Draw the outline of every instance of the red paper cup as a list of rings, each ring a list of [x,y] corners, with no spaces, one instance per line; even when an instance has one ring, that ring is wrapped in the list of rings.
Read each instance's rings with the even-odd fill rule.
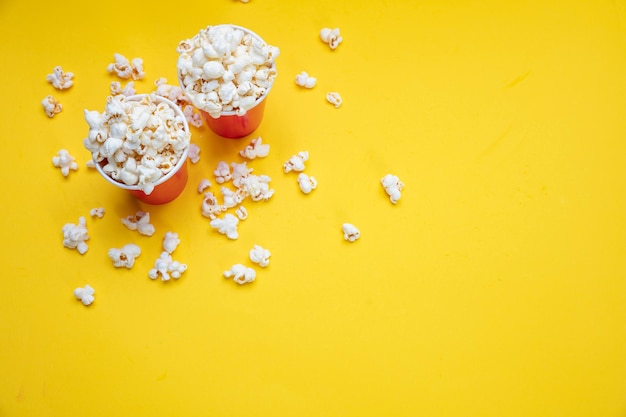
[[[188,177],[187,162],[188,146],[183,152],[180,158],[174,168],[156,182],[153,191],[149,194],[144,192],[138,185],[128,185],[121,182],[117,181],[103,171],[103,166],[107,162],[95,163],[96,170],[110,183],[122,189],[127,190],[135,197],[139,200],[146,203],[155,205],[167,203],[178,197],[183,191],[187,183]],[[159,96],[155,96],[155,101],[160,101],[169,105],[182,118],[185,131],[189,132],[188,124],[181,109],[174,103],[169,100]],[[141,100],[147,94],[137,94],[139,95],[129,96],[126,101],[136,100],[137,101]]]

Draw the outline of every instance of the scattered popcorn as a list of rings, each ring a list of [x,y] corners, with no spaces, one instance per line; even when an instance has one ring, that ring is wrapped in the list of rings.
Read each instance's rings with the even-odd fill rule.
[[[241,264],[233,264],[229,270],[225,270],[223,274],[225,278],[233,278],[234,282],[235,282],[241,285],[246,283],[250,283],[254,281],[256,277],[256,271]]]
[[[345,223],[342,225],[342,229],[344,233],[344,239],[350,241],[348,242],[353,242],[359,238],[360,236],[360,231],[353,225],[349,223]]]
[[[261,143],[263,138],[259,137],[255,139],[252,139],[251,143],[238,153],[244,158],[252,160],[258,157],[266,157],[269,153],[270,149],[270,145]]]
[[[387,174],[381,179],[381,183],[389,197],[391,202],[395,205],[401,197],[401,190],[403,189],[404,185],[397,176],[391,174]]]
[[[105,209],[101,207],[97,207],[99,208],[92,208],[90,211],[90,216],[94,217],[103,218],[103,217],[105,213]]]
[[[47,116],[50,118],[54,117],[57,114],[61,112],[63,108],[62,104],[57,101],[53,96],[49,95],[43,99],[41,103]]]
[[[134,80],[140,80],[144,78],[145,74],[143,70],[143,60],[140,58],[135,58],[130,61],[125,57],[119,53],[115,53],[114,58],[115,62],[111,63],[107,66],[107,71],[110,73],[115,73],[119,78],[126,79],[132,78]]]
[[[236,216],[242,221],[247,219],[248,217],[248,213],[244,206],[242,205],[235,210],[235,212]]]
[[[302,151],[295,155],[293,155],[283,166],[285,174],[286,173],[293,171],[299,172],[304,171],[305,167],[304,162],[308,161],[309,155],[309,151]]]
[[[210,224],[213,228],[217,229],[220,234],[224,234],[230,239],[238,239],[238,233],[237,228],[239,221],[239,219],[233,215],[228,213],[222,218],[218,218],[211,220]]]
[[[223,200],[223,205],[226,209],[234,207],[238,205],[242,202],[245,197],[242,191],[238,190],[234,191],[227,187],[223,186],[221,188],[221,192]]]
[[[75,161],[74,157],[70,155],[68,151],[64,149],[62,149],[57,152],[57,155],[52,158],[52,162],[55,167],[60,168],[63,176],[67,177],[72,169],[74,171],[78,170],[78,165]]]
[[[135,214],[121,219],[122,223],[129,229],[138,231],[142,235],[149,236],[153,235],[155,231],[155,227],[150,223],[150,213],[139,211]]]
[[[121,87],[121,83],[117,81],[110,82],[110,92],[112,96],[118,95],[131,96],[136,94],[136,90],[135,90],[133,81],[128,82],[124,88]]]
[[[225,206],[218,203],[217,199],[212,192],[205,193],[201,208],[204,216],[212,219],[216,219],[216,216],[228,209]]]
[[[79,300],[86,306],[92,304],[95,299],[94,295],[95,291],[90,285],[86,284],[83,288],[79,287],[74,290],[74,296]]]
[[[183,107],[183,113],[187,119],[188,123],[197,128],[201,127],[203,123],[203,121],[200,114],[196,112],[195,113],[195,108],[191,105],[187,105]]]
[[[94,160],[92,159],[91,159],[86,162],[86,167],[91,169],[95,169],[95,165],[96,165]]]
[[[343,39],[341,37],[339,28],[330,29],[328,28],[323,28],[320,32],[320,37],[323,42],[328,44],[331,49],[332,50],[336,49]]]
[[[200,157],[199,154],[201,150],[200,150],[199,146],[193,143],[192,142],[189,146],[188,153],[188,157],[193,164],[195,164],[199,161]]]
[[[187,265],[174,260],[172,258],[170,253],[163,251],[155,262],[154,267],[148,272],[149,278],[155,280],[160,276],[162,281],[168,281],[172,278],[176,279],[180,278],[187,269]]]
[[[163,242],[163,247],[164,251],[170,254],[173,253],[180,243],[181,242],[177,233],[171,232],[167,232],[164,237]]]
[[[250,260],[254,263],[259,264],[260,267],[265,267],[269,265],[269,259],[271,255],[270,251],[258,245],[256,243],[249,253]]]
[[[247,162],[239,163],[234,162],[231,163],[232,171],[232,178],[233,184],[237,187],[241,187],[242,181],[245,178],[254,170],[247,166]]]
[[[215,177],[217,184],[221,184],[228,181],[232,179],[232,173],[231,175],[230,165],[224,161],[220,161],[217,166],[216,170],[214,172]]]
[[[109,258],[113,261],[113,265],[118,268],[121,267],[125,267],[129,269],[133,267],[135,260],[141,253],[140,247],[135,244],[125,244],[122,248],[113,248],[109,249],[108,254]]]
[[[314,189],[317,187],[317,182],[314,177],[306,175],[307,174],[301,173],[298,176],[297,180],[300,188],[303,193],[308,194]]]
[[[295,81],[297,85],[306,88],[312,88],[316,85],[316,81],[317,81],[315,77],[311,77],[307,72],[304,71],[302,72],[296,76]]]
[[[86,221],[84,217],[80,215],[78,225],[67,223],[62,227],[63,239],[63,245],[68,248],[77,250],[81,255],[87,252],[88,248],[87,244],[85,243],[89,238],[88,231],[86,227]]]
[[[192,38],[180,42],[177,48],[179,55],[177,66],[179,79],[183,90],[196,108],[205,111],[213,118],[217,118],[224,112],[233,112],[241,116],[256,105],[258,99],[264,96],[272,84],[277,73],[274,60],[279,56],[279,48],[268,45],[256,36],[239,28],[227,25],[209,26],[201,30]]]
[[[274,194],[274,190],[269,188],[270,177],[266,175],[248,175],[242,179],[241,184],[242,185],[240,189],[248,196],[250,196],[253,201],[266,201],[270,199]]]
[[[201,193],[208,188],[211,187],[211,182],[207,179],[202,179],[199,184],[197,189],[199,194],[200,193]]]
[[[328,92],[326,96],[327,101],[334,105],[335,108],[339,108],[342,104],[342,99],[338,92]]]
[[[186,105],[190,104],[190,101],[183,92],[180,86],[178,86],[167,84],[167,79],[162,77],[154,81],[156,87],[155,94],[170,100],[182,108]]]
[[[46,80],[53,85],[54,88],[59,90],[66,89],[72,87],[74,74],[71,72],[64,72],[61,66],[57,66],[53,69],[53,73],[47,75]]]

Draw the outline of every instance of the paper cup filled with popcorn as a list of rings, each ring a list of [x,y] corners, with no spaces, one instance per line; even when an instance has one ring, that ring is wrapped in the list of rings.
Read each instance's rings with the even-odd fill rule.
[[[253,132],[261,123],[267,98],[277,74],[275,60],[279,54],[279,49],[266,43],[256,34],[248,29],[233,25],[215,25],[201,30],[192,38],[180,42],[177,48],[179,55],[177,66],[179,82],[183,91],[193,104],[200,112],[212,131],[225,138],[240,138]]]
[[[119,95],[107,97],[105,112],[85,110],[85,119],[89,126],[89,135],[84,141],[84,145],[92,154],[96,169],[108,182],[128,191],[141,201],[151,204],[162,204],[174,200],[184,189],[188,179],[187,164],[187,157],[190,141],[190,133],[187,121],[181,109],[174,103],[153,93],[129,96]]]

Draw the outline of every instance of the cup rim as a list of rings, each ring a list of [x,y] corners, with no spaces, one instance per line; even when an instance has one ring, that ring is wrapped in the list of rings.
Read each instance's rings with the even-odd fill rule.
[[[222,27],[229,27],[237,29],[249,34],[255,38],[259,41],[267,45],[267,42],[256,33],[249,29],[238,25],[232,24],[219,24],[215,25],[210,25],[209,27],[217,28]],[[243,116],[238,114],[235,110],[228,111],[224,111],[220,112],[220,115],[216,118],[210,115],[210,113],[203,109],[199,108],[194,105],[194,108],[203,112],[209,115],[209,117],[216,119],[223,116],[232,116],[245,117],[245,113]],[[274,80],[272,80],[263,95],[259,97],[251,108],[247,109],[247,112],[251,110],[264,100],[268,95],[274,84]],[[186,88],[181,78],[179,71],[177,69],[177,77],[182,91],[186,96]],[[270,68],[275,69],[277,64],[273,61]]]
[[[140,94],[136,94],[125,98],[126,101],[139,101],[147,96],[152,96],[152,99],[156,102],[162,102],[170,106],[182,119],[184,130],[190,134],[188,123],[184,114],[178,105],[167,98],[157,95],[154,93],[144,93]],[[148,195],[152,193],[147,193],[138,185],[128,185],[113,178],[106,173],[98,162],[94,160],[96,170],[110,183],[119,187],[120,188],[131,191],[140,191]],[[189,148],[189,143],[183,151],[176,165],[165,175],[153,184],[155,188],[173,177],[180,169],[187,160]]]

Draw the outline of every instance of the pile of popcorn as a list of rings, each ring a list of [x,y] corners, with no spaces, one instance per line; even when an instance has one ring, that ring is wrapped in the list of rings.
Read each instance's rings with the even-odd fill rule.
[[[105,173],[118,182],[131,186],[138,186],[144,193],[149,194],[153,191],[155,183],[170,172],[182,158],[186,157],[185,153],[190,143],[190,134],[186,119],[169,103],[155,94],[127,97],[121,94],[107,97],[107,104],[104,112],[84,110],[85,119],[89,126],[89,136],[83,141],[84,145],[92,154],[93,160],[100,165]]]
[[[195,107],[206,112],[213,118],[217,118],[224,112],[234,112],[238,115],[244,115],[270,88],[277,73],[274,60],[280,55],[277,47],[268,45],[255,36],[239,28],[227,25],[211,26],[201,30],[193,38],[179,42],[177,49],[179,55],[177,66],[181,86]]]

